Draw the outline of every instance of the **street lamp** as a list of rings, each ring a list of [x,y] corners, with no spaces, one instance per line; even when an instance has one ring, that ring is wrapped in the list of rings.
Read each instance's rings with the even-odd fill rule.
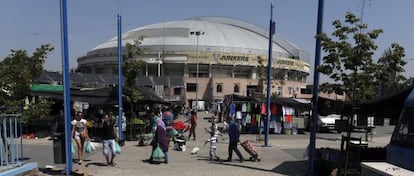
[[[198,51],[199,41],[199,37],[200,35],[204,35],[205,33],[203,31],[197,30],[199,31],[192,31],[191,30],[190,35],[195,35],[196,37],[197,44],[196,45],[196,110],[198,113],[198,85],[199,69],[199,59],[198,61],[199,56]]]

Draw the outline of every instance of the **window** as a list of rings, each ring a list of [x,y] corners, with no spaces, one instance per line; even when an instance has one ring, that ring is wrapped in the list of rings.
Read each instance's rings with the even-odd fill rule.
[[[174,95],[181,95],[181,88],[174,88]]]
[[[391,143],[394,144],[401,146],[408,147],[414,147],[414,118],[412,118],[414,115],[414,108],[406,108],[404,109],[403,109],[401,117],[396,127],[393,135],[392,136]]]
[[[239,93],[240,89],[239,91],[239,85],[237,84],[235,85],[234,86],[234,93]]]
[[[278,89],[278,95],[281,96],[283,91],[283,87],[279,86]]]
[[[217,94],[218,93],[222,93],[222,84],[217,84],[216,89]]]
[[[197,87],[195,83],[187,83],[187,92],[196,92]]]

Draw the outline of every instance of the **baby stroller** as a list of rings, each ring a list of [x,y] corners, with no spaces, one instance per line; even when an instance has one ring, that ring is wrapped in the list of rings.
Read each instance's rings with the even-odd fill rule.
[[[178,135],[174,137],[173,136],[174,146],[174,150],[180,151],[184,151],[182,152],[186,151],[186,140],[184,136],[182,135]]]
[[[189,131],[190,127],[189,125],[182,121],[177,121],[173,123],[173,128],[181,135],[188,131]]]
[[[174,150],[181,151],[186,151],[186,140],[184,136],[184,133],[188,131],[191,128],[185,122],[181,121],[176,121],[175,123],[174,121],[172,132],[174,144]]]
[[[249,159],[252,161],[257,162],[255,161],[260,161],[260,158],[259,158],[257,149],[253,146],[250,140],[246,140],[242,142],[241,141],[241,145],[247,153],[248,153],[252,156]]]

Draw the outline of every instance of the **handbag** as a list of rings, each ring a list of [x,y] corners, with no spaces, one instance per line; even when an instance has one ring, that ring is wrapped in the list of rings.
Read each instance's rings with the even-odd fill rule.
[[[86,139],[89,138],[88,133],[84,132],[82,132],[81,134],[80,132],[80,136],[82,139]]]
[[[165,155],[164,153],[158,145],[152,153],[152,158],[155,160],[159,160],[164,159]]]

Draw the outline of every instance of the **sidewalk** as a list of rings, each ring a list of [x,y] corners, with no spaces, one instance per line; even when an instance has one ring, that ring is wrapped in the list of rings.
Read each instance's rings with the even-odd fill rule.
[[[258,175],[305,175],[307,166],[306,159],[299,160],[283,151],[278,146],[262,147],[264,142],[258,143],[253,143],[259,151],[260,162],[247,161],[240,163],[236,154],[233,153],[233,162],[213,161],[209,161],[209,145],[203,146],[204,142],[210,135],[203,130],[210,125],[204,117],[212,114],[198,113],[198,125],[196,129],[197,139],[196,141],[191,140],[187,142],[187,152],[182,152],[176,151],[172,149],[172,141],[169,153],[169,164],[149,164],[142,161],[150,156],[151,146],[138,146],[138,141],[126,141],[126,145],[122,147],[122,153],[116,156],[115,161],[118,165],[114,166],[104,166],[105,160],[100,148],[85,159],[82,165],[73,164],[73,169],[78,169],[86,171],[89,175],[104,176],[113,176],[120,175],[124,176],[135,175],[142,175],[149,176],[153,175],[190,176],[198,175],[207,176],[211,175],[218,176],[223,175],[227,176]],[[226,133],[223,136],[226,140],[219,141],[217,153],[221,160],[225,160],[228,155],[228,137]],[[241,135],[241,140],[249,139],[256,142],[256,135]],[[239,145],[239,149],[242,153],[246,160],[251,156]],[[193,147],[200,147],[199,153],[193,155],[189,154]],[[271,146],[279,142],[270,141]],[[43,172],[42,175],[48,175]]]

